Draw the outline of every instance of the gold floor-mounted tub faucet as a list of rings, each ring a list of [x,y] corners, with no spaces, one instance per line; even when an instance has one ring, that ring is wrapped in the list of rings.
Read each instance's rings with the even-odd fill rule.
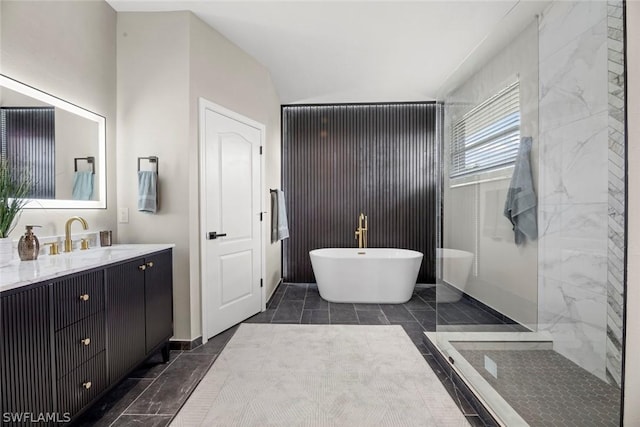
[[[358,219],[358,227],[355,233],[355,239],[358,240],[358,248],[367,248],[367,240],[368,222],[367,217],[361,212]],[[364,221],[364,227],[362,226]]]

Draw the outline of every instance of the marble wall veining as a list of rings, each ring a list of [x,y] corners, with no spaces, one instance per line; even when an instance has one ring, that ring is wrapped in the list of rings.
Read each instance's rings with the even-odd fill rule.
[[[542,15],[539,26],[539,116],[540,146],[539,229],[538,313],[539,329],[549,331],[554,338],[554,350],[601,378],[606,379],[607,342],[608,270],[610,177],[609,158],[610,121],[607,60],[608,56],[607,2],[602,1],[590,2],[552,2]]]
[[[621,385],[621,380],[624,296],[625,204],[625,140],[624,117],[625,96],[624,65],[624,33],[622,0],[609,0],[607,10],[608,82],[608,139],[609,145],[608,168],[609,215],[608,222],[607,326],[606,371],[609,381]]]

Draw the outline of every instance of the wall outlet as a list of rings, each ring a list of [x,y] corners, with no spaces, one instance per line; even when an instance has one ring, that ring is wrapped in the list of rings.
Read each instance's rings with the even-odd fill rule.
[[[497,379],[498,378],[497,367],[497,363],[490,358],[488,356],[484,355],[484,366],[487,371],[495,378]]]
[[[129,221],[129,209],[127,208],[119,208],[118,215],[118,222],[121,223],[128,223]]]

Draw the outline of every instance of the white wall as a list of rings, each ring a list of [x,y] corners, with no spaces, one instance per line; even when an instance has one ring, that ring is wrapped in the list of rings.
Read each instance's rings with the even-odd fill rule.
[[[107,209],[68,210],[38,209],[25,211],[11,237],[19,238],[25,224],[39,224],[44,227],[36,232],[42,236],[63,234],[65,221],[68,217],[79,214],[85,218],[93,231],[116,228],[115,191],[116,174],[115,163],[116,95],[116,12],[105,2],[53,1],[13,1],[1,0],[0,5],[0,73],[106,117],[107,147]]]
[[[521,135],[534,137],[531,158],[535,185],[537,181],[538,157],[538,106],[537,99],[538,66],[537,57],[538,45],[537,22],[533,17],[526,29],[496,56],[477,69],[469,79],[449,93],[445,99],[445,124],[444,221],[444,247],[474,252],[476,266],[470,275],[465,292],[484,303],[533,329],[537,326],[537,241],[529,242],[521,248],[515,245],[513,232],[509,220],[502,215],[506,195],[513,169],[481,174],[463,179],[449,180],[449,150],[451,126],[468,111],[517,79],[520,83],[521,123]],[[500,180],[451,188],[450,185],[498,177],[506,177]]]
[[[174,253],[174,336],[183,339],[193,339],[190,317],[189,270],[189,155],[189,112],[188,105],[189,71],[189,12],[170,13],[119,13],[117,21],[118,86],[117,185],[118,209],[129,209],[129,223],[118,223],[118,243],[175,243]],[[158,156],[160,211],[155,215],[137,211],[137,157]],[[149,163],[142,162],[142,167],[147,168]]]
[[[640,353],[640,119],[640,2],[629,0],[626,4],[626,14],[627,32],[626,36],[627,70],[628,159],[628,208],[627,219],[628,223],[627,284],[625,371],[625,386],[624,426],[640,426],[640,367],[638,360]]]
[[[190,15],[190,90],[189,94],[190,122],[190,165],[198,165],[198,98],[202,97],[263,124],[266,126],[266,145],[263,152],[265,157],[265,179],[262,190],[265,211],[269,212],[264,218],[264,233],[263,240],[266,244],[266,278],[265,276],[266,297],[270,297],[281,277],[281,243],[270,244],[270,222],[269,188],[280,188],[280,104],[268,70],[254,59],[194,15]],[[189,169],[190,191],[189,221],[190,243],[191,320],[193,325],[197,325],[196,334],[200,335],[200,239],[199,220],[198,168],[193,166]]]
[[[174,255],[174,339],[192,340],[201,335],[199,239],[198,97],[202,97],[265,124],[267,128],[265,189],[279,186],[279,103],[267,69],[187,11],[163,13],[119,13],[118,19],[118,208],[129,208],[129,224],[118,224],[118,238],[120,242],[172,242],[176,244]],[[137,186],[136,157],[154,155],[159,157],[161,210],[155,215],[137,212]],[[279,245],[267,245],[267,292],[272,290],[279,279],[280,256]]]

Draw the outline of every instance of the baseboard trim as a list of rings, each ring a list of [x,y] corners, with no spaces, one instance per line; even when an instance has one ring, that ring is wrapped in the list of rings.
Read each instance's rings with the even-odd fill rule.
[[[202,337],[199,337],[191,341],[187,340],[170,340],[170,349],[173,350],[188,351],[193,349],[202,345]]]
[[[271,299],[279,287],[279,286],[283,284],[283,278],[281,277],[280,279],[270,294],[270,295],[267,296],[266,300],[267,304]]]

